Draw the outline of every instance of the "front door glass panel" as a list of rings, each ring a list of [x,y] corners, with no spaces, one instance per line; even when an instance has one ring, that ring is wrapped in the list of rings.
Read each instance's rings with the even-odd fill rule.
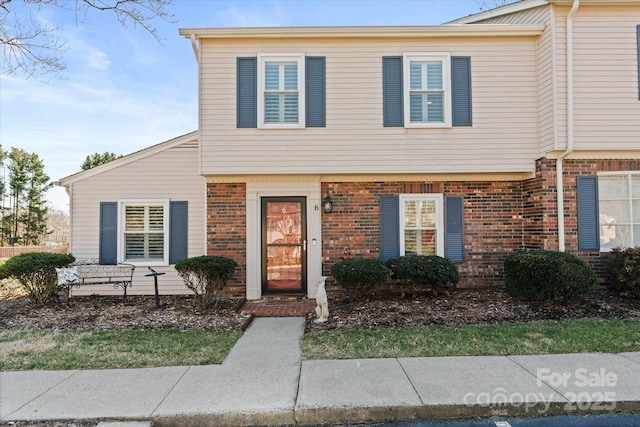
[[[304,198],[265,198],[263,202],[263,289],[267,292],[300,292],[304,291],[305,244]]]

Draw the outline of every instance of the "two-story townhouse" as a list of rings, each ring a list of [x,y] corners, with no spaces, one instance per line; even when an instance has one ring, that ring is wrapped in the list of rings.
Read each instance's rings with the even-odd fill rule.
[[[99,257],[103,262],[128,261],[164,270],[163,293],[177,293],[185,290],[171,265],[179,258],[204,254],[225,255],[241,265],[228,293],[250,299],[281,293],[315,296],[318,281],[343,256],[388,258],[404,254],[439,254],[458,264],[464,287],[501,284],[503,258],[515,249],[539,247],[577,252],[601,271],[603,256],[610,247],[640,245],[640,2],[595,0],[526,0],[438,26],[406,27],[212,28],[179,30],[191,42],[199,67],[199,130],[60,181],[70,192],[72,220],[71,252],[77,257]],[[150,280],[132,290],[150,294]]]

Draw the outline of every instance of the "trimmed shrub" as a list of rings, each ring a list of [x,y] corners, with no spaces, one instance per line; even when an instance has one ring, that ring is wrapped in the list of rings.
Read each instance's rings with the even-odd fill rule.
[[[380,259],[374,258],[354,258],[345,260],[335,264],[331,268],[331,274],[336,281],[343,287],[352,298],[361,299],[369,295],[376,287],[387,282],[389,275],[389,270]]]
[[[546,250],[532,250],[528,251],[517,251],[510,254],[504,262],[506,289],[511,295],[541,301],[564,304],[583,297],[592,290],[597,282],[597,278],[593,270],[579,257],[570,253]]]
[[[193,291],[196,297],[196,301],[204,308],[215,308],[221,298],[222,292],[227,283],[233,275],[238,264],[233,260],[225,257],[217,256],[199,256],[181,260],[176,263],[175,268],[180,276],[184,281],[186,287]]]
[[[7,260],[0,268],[0,276],[9,278],[10,277],[17,280],[26,293],[30,301],[36,304],[41,305],[47,304],[53,301],[57,296],[56,292],[57,276],[55,269],[65,267],[76,259],[70,254],[63,254],[43,252],[31,252],[17,255]]]
[[[623,295],[633,298],[640,299],[640,247],[626,249],[620,248],[615,248],[608,254],[607,271],[610,284],[613,288],[617,290]]]
[[[403,297],[408,290],[415,294],[418,292],[431,292],[438,293],[450,286],[455,287],[459,280],[459,275],[456,267],[449,259],[434,255],[430,256],[414,255],[410,255],[391,259],[387,261],[386,266],[391,269],[391,277],[397,281],[393,285],[399,288]]]

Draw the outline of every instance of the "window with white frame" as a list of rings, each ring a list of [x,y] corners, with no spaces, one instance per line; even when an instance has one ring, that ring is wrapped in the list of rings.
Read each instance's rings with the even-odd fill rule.
[[[403,58],[404,62],[403,68],[404,94],[404,107],[405,127],[451,127],[450,55],[446,53],[430,54],[405,53]]]
[[[168,263],[168,206],[166,202],[124,202],[121,204],[122,240],[120,247],[123,255],[118,258],[128,262],[160,263],[164,264]]]
[[[435,255],[444,256],[444,235],[443,196],[439,194],[404,194],[399,197],[400,205],[400,255]]]
[[[604,174],[598,176],[599,212],[600,240],[601,249],[606,251],[618,247],[631,247],[640,246],[640,172],[620,174]]]
[[[304,109],[305,105],[304,88],[304,54],[261,54],[259,58],[258,84],[259,90],[258,115],[259,127],[304,127]]]

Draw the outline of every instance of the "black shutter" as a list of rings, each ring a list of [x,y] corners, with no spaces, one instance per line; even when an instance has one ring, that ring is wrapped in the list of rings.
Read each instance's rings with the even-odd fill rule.
[[[237,58],[237,128],[257,128],[257,58],[252,57],[246,58]]]
[[[464,239],[463,226],[464,222],[463,207],[463,196],[445,196],[444,200],[445,204],[445,257],[449,259],[453,262],[460,263],[464,262]]]
[[[472,126],[472,110],[471,87],[471,70],[470,57],[451,57],[451,72],[452,92],[451,96],[452,102],[452,126]]]
[[[399,217],[399,197],[394,195],[380,196],[380,258],[384,261],[398,257],[400,254]]]
[[[117,264],[117,202],[100,202],[99,247],[99,264]]]
[[[306,98],[305,105],[306,110],[305,127],[326,127],[326,74],[325,57],[306,57],[305,71],[306,75],[305,83],[306,81],[305,94]]]
[[[577,196],[578,244],[578,250],[600,250],[599,225],[598,188],[598,183],[597,176],[581,176],[576,178]]]
[[[188,201],[170,201],[169,236],[169,263],[174,264],[178,261],[188,257]]]
[[[383,126],[388,127],[400,127],[404,126],[403,109],[403,60],[402,56],[395,56],[393,57],[383,57]]]

